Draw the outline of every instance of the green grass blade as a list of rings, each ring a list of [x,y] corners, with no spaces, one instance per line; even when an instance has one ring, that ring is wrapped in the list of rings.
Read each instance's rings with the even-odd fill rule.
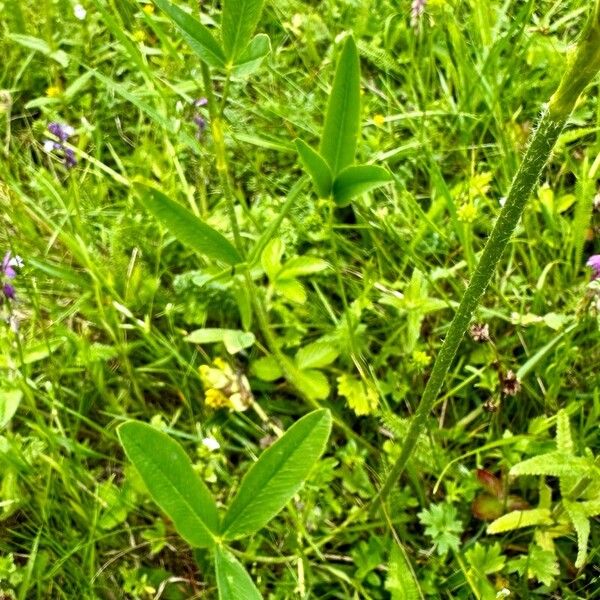
[[[167,0],[152,0],[160,9],[167,14],[182,34],[187,43],[198,56],[207,64],[212,67],[221,68],[225,67],[225,57],[222,49],[219,43],[214,37],[208,28],[184,11]]]
[[[183,244],[191,248],[205,257],[222,262],[233,266],[242,262],[242,259],[238,252],[228,239],[202,221],[192,213],[182,206],[169,198],[158,190],[152,187],[144,186],[143,191],[143,205]]]
[[[296,139],[295,144],[301,161],[304,168],[311,178],[316,192],[320,198],[326,198],[330,195],[332,186],[332,175],[331,170],[324,158],[309,146],[302,139]]]
[[[246,48],[259,21],[263,8],[264,0],[225,0],[223,4],[222,19],[222,37],[225,54],[230,63],[235,64],[236,60]]]
[[[244,568],[231,553],[219,546],[216,550],[215,564],[216,570],[216,576],[219,593],[219,600],[262,600],[262,596],[254,584],[249,575]]]
[[[271,520],[289,501],[298,490],[314,465],[323,453],[331,428],[331,416],[328,410],[322,409],[310,413],[298,421],[276,442],[264,452],[243,478],[241,485],[224,518],[222,530],[225,539],[232,539],[251,534],[259,530]]]
[[[140,475],[154,501],[173,522],[180,535],[190,544],[195,547],[212,547],[219,528],[219,519],[215,502],[207,488],[192,468],[191,461],[180,445],[165,434],[144,423],[129,420],[118,428],[118,436],[127,456]]]
[[[334,176],[347,166],[351,165],[354,161],[359,130],[360,110],[360,67],[357,49],[353,37],[348,37],[345,43],[337,66],[332,90],[329,98],[319,153],[328,163]]]
[[[392,178],[388,171],[382,167],[374,165],[360,165],[358,166],[350,166],[343,170],[336,178],[333,184],[333,195],[335,203],[340,206],[346,205],[355,197],[368,191],[384,185],[390,182]]]

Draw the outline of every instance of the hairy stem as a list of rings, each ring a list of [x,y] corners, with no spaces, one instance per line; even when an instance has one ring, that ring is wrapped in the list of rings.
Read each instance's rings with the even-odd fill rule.
[[[568,67],[558,88],[543,111],[537,128],[532,135],[526,153],[510,187],[509,194],[484,248],[477,266],[451,323],[416,411],[413,417],[399,456],[389,472],[383,485],[373,501],[373,510],[386,499],[402,474],[436,400],[465,332],[523,212],[527,201],[537,185],[542,171],[550,156],[553,148],[580,94],[600,69],[600,0],[596,0],[592,15],[576,49],[568,61]]]

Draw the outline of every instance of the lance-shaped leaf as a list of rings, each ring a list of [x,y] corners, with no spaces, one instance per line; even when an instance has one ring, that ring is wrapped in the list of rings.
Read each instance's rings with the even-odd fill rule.
[[[360,165],[358,166],[350,166],[346,168],[337,175],[333,184],[333,195],[335,203],[339,206],[347,205],[353,198],[372,189],[382,186],[390,182],[392,178],[388,171],[382,167],[374,165]]]
[[[537,508],[528,510],[520,510],[512,511],[500,517],[491,523],[487,529],[487,534],[496,534],[531,526],[546,525],[551,525],[553,522],[550,510],[545,508]]]
[[[244,568],[231,553],[218,545],[216,552],[215,562],[216,572],[216,576],[219,594],[219,600],[262,600],[262,596],[254,584],[252,580]]]
[[[140,475],[154,501],[173,522],[180,535],[193,547],[214,547],[214,539],[219,530],[219,518],[215,502],[207,488],[193,469],[191,461],[181,446],[164,433],[159,431],[147,424],[135,421],[128,421],[118,427],[118,436],[127,456]]]
[[[225,67],[225,55],[219,43],[213,36],[209,29],[196,19],[189,14],[167,0],[153,0],[156,5],[171,19],[181,33],[185,40],[196,54],[205,62],[209,65],[214,67],[221,68]]]
[[[233,266],[242,262],[241,256],[228,239],[202,221],[188,210],[155,188],[151,187],[143,187],[143,205],[183,244],[208,258],[220,261]]]
[[[263,8],[264,0],[224,0],[222,14],[222,25],[221,30],[224,50],[227,58],[231,64],[235,64],[236,60],[246,48],[258,23]]]
[[[239,490],[229,507],[223,521],[222,532],[224,539],[232,539],[251,534],[259,530],[284,507],[298,490],[314,465],[323,453],[331,428],[331,416],[328,410],[321,409],[310,413],[298,421],[276,442],[261,454],[257,462],[252,466],[243,479]]]
[[[329,98],[319,152],[329,165],[334,176],[346,167],[354,163],[359,130],[360,108],[360,69],[357,49],[353,37],[348,37],[345,43],[337,66],[332,89]]]
[[[578,546],[578,552],[575,564],[576,568],[582,568],[585,563],[587,555],[587,548],[590,531],[590,523],[585,510],[579,503],[570,501],[563,499],[563,504],[577,534]]]
[[[332,187],[332,174],[329,166],[322,156],[300,139],[296,139],[295,142],[299,157],[305,170],[311,178],[317,195],[321,198],[326,198],[330,195]]]
[[[271,47],[270,38],[265,34],[257,34],[250,42],[242,54],[236,60],[233,69],[233,74],[239,77],[248,75],[255,71],[260,65],[264,59],[271,51]]]

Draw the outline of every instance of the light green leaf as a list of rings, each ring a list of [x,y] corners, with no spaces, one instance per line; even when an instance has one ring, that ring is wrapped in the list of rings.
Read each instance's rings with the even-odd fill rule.
[[[271,51],[271,43],[268,35],[264,34],[257,34],[250,42],[244,51],[236,61],[233,70],[233,74],[238,77],[246,76],[252,73],[259,68],[263,60]]]
[[[276,359],[272,356],[268,356],[259,359],[253,362],[251,368],[253,373],[261,380],[271,382],[283,377],[283,372]]]
[[[13,417],[22,399],[23,393],[19,390],[13,389],[15,390],[0,390],[0,429],[4,428]]]
[[[491,523],[487,529],[487,534],[496,534],[521,528],[540,525],[548,525],[552,524],[551,511],[544,508],[537,508],[528,510],[518,510],[510,512],[500,517]]]
[[[221,47],[208,28],[189,14],[167,0],[153,0],[156,5],[164,12],[166,13],[179,30],[185,40],[195,53],[206,63],[210,66],[222,69],[225,65],[225,56]]]
[[[206,224],[182,206],[169,198],[158,190],[152,187],[144,186],[143,193],[143,204],[181,243],[188,246],[200,254],[211,259],[220,261],[233,266],[242,262],[242,258],[232,244],[221,234]]]
[[[529,475],[544,475],[558,477],[570,476],[581,477],[586,475],[591,467],[590,461],[586,458],[573,456],[563,452],[558,451],[539,455],[532,457],[514,465],[510,470],[510,476]]]
[[[339,206],[347,205],[351,200],[357,196],[375,188],[382,186],[390,182],[392,178],[388,171],[382,167],[374,165],[360,165],[346,167],[335,179],[333,186],[333,195],[335,203]]]
[[[329,98],[319,152],[328,164],[334,176],[354,162],[359,130],[360,108],[360,67],[357,49],[352,36],[347,38],[337,65],[333,86]]]
[[[221,28],[224,51],[227,58],[231,64],[236,64],[236,60],[242,53],[245,49],[252,36],[260,18],[263,7],[264,0],[224,0],[222,12],[222,24]]]
[[[225,346],[228,353],[233,354],[251,346],[255,343],[255,335],[251,332],[245,332],[240,330],[213,328],[205,328],[194,331],[184,338],[188,342],[199,344],[204,344],[222,342]]]
[[[330,266],[328,262],[319,258],[307,255],[297,256],[292,258],[284,264],[278,277],[284,279],[310,275],[327,269]]]
[[[323,157],[309,146],[302,139],[296,139],[295,143],[301,163],[313,182],[314,188],[319,198],[325,198],[329,197],[332,187],[332,174],[329,166]]]
[[[323,453],[331,428],[331,414],[325,409],[312,412],[300,419],[276,442],[261,454],[258,460],[246,474],[236,495],[229,507],[223,521],[222,531],[224,539],[234,539],[257,532],[273,518],[290,500],[298,491],[314,465]]]
[[[219,600],[262,600],[262,597],[249,575],[244,568],[231,553],[219,545],[216,549],[215,563],[217,584],[219,595]]]
[[[275,285],[276,289],[280,293],[287,299],[298,304],[303,304],[307,298],[306,291],[301,283],[295,279],[288,279],[278,278]]]
[[[147,424],[135,421],[128,421],[118,427],[118,436],[127,456],[134,466],[144,482],[151,496],[156,503],[173,522],[180,535],[193,547],[212,547],[219,530],[219,518],[215,502],[206,486],[194,471],[190,459],[179,444],[166,435]]]
[[[266,245],[261,254],[261,265],[270,280],[274,282],[281,268],[281,261],[284,251],[284,243],[278,238],[272,238]]]
[[[391,600],[420,600],[422,595],[415,577],[414,572],[403,549],[394,544],[391,551],[390,555],[388,572],[385,584],[385,589],[389,591],[391,595]]]
[[[52,59],[58,63],[65,69],[69,63],[69,57],[67,53],[61,50],[53,50],[45,40],[31,36],[11,33],[6,37],[25,47],[38,52]]]
[[[302,370],[314,368],[322,368],[332,363],[339,355],[339,348],[337,348],[331,343],[322,341],[318,341],[303,347],[298,351],[295,357],[295,361],[298,368]]]
[[[328,397],[330,392],[330,387],[327,378],[322,372],[315,369],[306,369],[308,370],[297,371],[295,384],[297,384],[304,393],[310,398],[314,400],[322,400]]]
[[[578,552],[575,564],[576,568],[582,568],[585,563],[587,555],[587,547],[590,531],[590,522],[585,510],[579,503],[570,501],[563,499],[563,504],[577,534],[578,544]]]

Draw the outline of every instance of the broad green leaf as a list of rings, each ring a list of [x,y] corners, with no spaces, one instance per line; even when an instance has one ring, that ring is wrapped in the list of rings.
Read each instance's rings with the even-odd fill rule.
[[[325,198],[329,197],[332,187],[332,175],[331,170],[324,158],[301,139],[296,139],[295,143],[300,160],[305,170],[310,177],[313,183],[315,191],[320,198]]]
[[[282,369],[276,359],[272,355],[255,360],[252,364],[251,368],[253,373],[261,380],[270,382],[281,378],[283,375]]]
[[[259,68],[263,60],[271,51],[271,43],[267,34],[257,34],[250,42],[244,51],[236,61],[233,70],[233,74],[238,77],[247,76]]]
[[[334,177],[347,166],[351,165],[354,161],[359,130],[360,108],[360,67],[357,49],[353,37],[348,37],[345,43],[337,66],[332,90],[329,98],[319,152],[328,164]]]
[[[535,456],[514,465],[510,470],[510,476],[529,475],[544,475],[558,477],[571,476],[578,477],[582,477],[588,474],[592,466],[590,462],[587,458],[573,456],[563,452],[557,451]]]
[[[227,58],[231,64],[235,64],[237,59],[246,48],[258,23],[263,8],[264,0],[224,0],[223,2],[221,30],[224,50]]]
[[[321,409],[308,414],[296,423],[276,442],[263,453],[246,474],[235,497],[231,503],[223,521],[222,532],[224,539],[232,539],[255,533],[270,521],[290,500],[299,489],[311,470],[322,454],[331,429],[331,416],[328,410]]]
[[[272,238],[266,245],[261,254],[261,264],[270,281],[275,281],[278,273],[281,269],[281,259],[282,259],[285,247],[281,239],[277,238]]]
[[[118,427],[118,435],[127,456],[134,466],[144,482],[151,496],[156,503],[173,522],[180,535],[193,547],[212,547],[219,528],[219,518],[215,502],[208,489],[195,472],[189,458],[180,445],[164,433],[159,431],[147,424],[135,421],[128,421]]]
[[[307,297],[305,288],[300,282],[292,278],[290,279],[278,278],[275,283],[275,287],[279,293],[280,293],[287,299],[298,304],[303,304],[306,300]]]
[[[204,344],[222,342],[225,346],[228,353],[234,354],[253,345],[255,341],[255,335],[251,332],[245,332],[240,330],[213,328],[206,328],[193,331],[184,339],[189,342],[199,344]]]
[[[206,224],[182,206],[172,200],[155,188],[145,186],[143,190],[143,204],[180,242],[206,257],[234,266],[243,260],[233,245],[221,234]]]
[[[330,393],[330,387],[326,376],[321,371],[314,369],[307,369],[305,370],[298,370],[295,379],[295,384],[310,398],[314,400],[322,400],[328,397]]]
[[[575,564],[576,568],[582,568],[585,563],[587,555],[587,548],[590,531],[590,522],[584,508],[579,503],[570,501],[563,499],[563,504],[577,534],[578,546],[578,552]]]
[[[215,563],[217,584],[219,595],[219,600],[262,600],[262,597],[249,575],[244,568],[231,553],[219,545],[216,549]]]
[[[195,53],[205,62],[210,66],[221,68],[225,67],[225,56],[221,47],[208,28],[189,14],[167,0],[152,0],[160,9],[167,14],[179,30],[185,40]]]
[[[487,529],[487,534],[496,534],[521,528],[540,525],[550,525],[553,523],[550,510],[546,509],[537,508],[528,510],[518,510],[510,512],[500,517],[491,523]]]
[[[330,342],[318,341],[300,348],[295,357],[295,361],[298,368],[302,370],[307,369],[324,367],[332,363],[339,355],[340,350]]]
[[[391,550],[387,577],[385,583],[385,589],[390,592],[392,600],[421,600],[422,595],[413,570],[403,549],[394,544]]]
[[[0,429],[4,428],[13,417],[22,399],[23,393],[19,390],[16,389],[12,390],[0,390]]]
[[[382,167],[374,165],[360,165],[358,166],[349,166],[339,173],[333,184],[333,195],[335,203],[340,206],[347,205],[351,200],[357,196],[375,188],[382,186],[390,182],[392,178],[388,171]]]

